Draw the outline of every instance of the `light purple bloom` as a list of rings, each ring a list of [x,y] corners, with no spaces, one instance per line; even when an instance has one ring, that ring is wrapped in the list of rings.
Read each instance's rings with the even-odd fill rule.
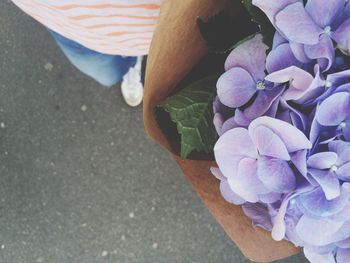
[[[266,75],[265,72],[266,52],[268,48],[263,42],[261,35],[257,35],[253,38],[245,42],[232,51],[226,60],[225,67],[226,72],[219,78],[217,85],[217,93],[220,101],[225,105],[231,108],[243,108],[242,111],[244,117],[251,120],[263,115],[268,110],[271,105],[280,95],[284,89],[283,85],[276,86],[272,83],[265,81],[264,79]]]
[[[236,128],[229,131],[222,135],[218,141],[214,149],[215,157],[222,174],[226,177],[231,188],[238,196],[249,202],[254,203],[263,199],[268,195],[273,195],[278,197],[278,194],[286,193],[295,190],[298,173],[305,174],[306,170],[306,150],[311,148],[312,145],[303,133],[288,123],[268,117],[260,117],[253,121],[249,126],[248,130],[243,128]],[[293,163],[295,170],[289,164]]]
[[[317,59],[323,69],[328,69],[332,66],[335,56],[334,48],[332,40],[336,41],[339,47],[345,52],[349,52],[350,28],[350,21],[347,10],[347,0],[308,0],[305,7],[302,0],[283,0],[279,1],[261,0],[254,0],[253,4],[262,9],[276,28],[284,37],[290,41],[293,51],[297,58],[304,62],[304,58]]]
[[[350,62],[350,3],[345,0],[253,0],[253,4],[263,10],[277,30],[275,34],[271,51],[266,55],[268,48],[262,41],[262,36],[258,35],[238,46],[228,57],[225,64],[225,72],[217,83],[218,96],[214,103],[214,123],[220,137],[213,149],[218,168],[212,168],[212,172],[220,181],[220,190],[226,201],[241,206],[246,215],[252,219],[253,225],[271,232],[273,239],[278,241],[285,239],[304,249],[305,256],[313,263],[350,263]]]

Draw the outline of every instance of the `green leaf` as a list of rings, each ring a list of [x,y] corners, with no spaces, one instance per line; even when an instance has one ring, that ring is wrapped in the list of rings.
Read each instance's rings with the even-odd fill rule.
[[[176,124],[178,133],[181,135],[181,158],[186,159],[193,151],[209,153],[213,150],[217,138],[217,134],[213,122],[213,101],[216,95],[216,83],[219,75],[214,75],[197,81],[168,98],[158,106],[162,108],[169,113],[171,120]]]
[[[266,15],[257,7],[252,4],[252,0],[242,0],[242,3],[246,8],[250,14],[252,19],[252,21],[256,22],[259,26],[260,30],[263,35],[265,44],[269,46],[273,45],[272,44],[273,38],[275,31],[274,27],[273,26]]]

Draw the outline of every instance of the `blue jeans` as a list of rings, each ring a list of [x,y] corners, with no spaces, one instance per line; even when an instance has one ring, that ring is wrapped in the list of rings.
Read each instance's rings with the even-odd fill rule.
[[[104,86],[109,87],[121,81],[123,77],[129,70],[132,67],[136,64],[137,58],[135,57],[124,57],[116,55],[109,55],[100,53],[87,48],[76,42],[66,38],[55,32],[49,30],[51,34],[63,52],[72,64],[82,72],[95,80]]]

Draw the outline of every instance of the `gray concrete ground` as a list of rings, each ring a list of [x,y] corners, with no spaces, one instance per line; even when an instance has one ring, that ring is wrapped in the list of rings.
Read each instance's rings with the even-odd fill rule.
[[[133,109],[127,107],[122,100],[119,88],[105,89],[81,74],[69,64],[43,27],[24,14],[7,0],[0,0],[0,263],[22,263],[40,262],[59,263],[140,262],[248,262],[220,228],[193,191],[176,165],[163,150],[147,139],[144,133],[141,115],[141,108]],[[301,255],[281,262],[307,262]]]

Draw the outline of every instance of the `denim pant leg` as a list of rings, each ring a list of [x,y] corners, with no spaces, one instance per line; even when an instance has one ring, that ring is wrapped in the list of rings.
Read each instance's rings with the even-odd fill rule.
[[[123,77],[128,71],[132,67],[136,64],[137,58],[135,57],[124,57],[116,55],[109,55],[100,53],[87,48],[83,46],[76,42],[66,38],[53,31],[50,31],[55,40],[71,63],[80,70],[80,71],[89,76],[104,86],[109,87],[121,81]]]

